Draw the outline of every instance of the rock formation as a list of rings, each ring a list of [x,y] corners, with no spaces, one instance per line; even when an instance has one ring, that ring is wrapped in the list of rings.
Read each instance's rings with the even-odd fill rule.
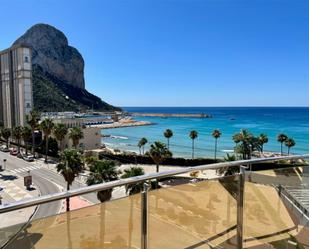
[[[68,45],[68,41],[64,33],[49,25],[45,24],[36,24],[26,31],[26,33],[16,40],[12,45],[25,45],[32,48],[33,83],[34,107],[40,111],[77,111],[91,109],[102,111],[111,111],[120,109],[107,104],[98,97],[90,93],[85,89],[84,72],[84,62],[83,58],[76,48]]]

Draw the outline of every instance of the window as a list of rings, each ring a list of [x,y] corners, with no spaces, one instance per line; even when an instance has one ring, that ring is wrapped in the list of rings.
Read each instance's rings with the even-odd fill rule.
[[[24,61],[25,63],[29,63],[29,57],[27,56],[24,57],[25,60]]]

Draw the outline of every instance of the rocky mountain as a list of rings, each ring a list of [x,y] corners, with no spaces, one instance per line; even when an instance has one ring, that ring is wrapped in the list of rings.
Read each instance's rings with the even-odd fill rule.
[[[26,31],[26,33],[16,40],[12,45],[23,45],[30,46],[32,50],[33,78],[34,100],[34,106],[41,111],[49,111],[56,110],[60,111],[67,110],[71,110],[75,111],[88,109],[92,109],[104,111],[116,110],[120,109],[112,106],[104,102],[98,97],[90,93],[85,89],[84,70],[84,61],[82,56],[76,48],[69,46],[68,41],[64,33],[52,26],[45,24],[36,24]]]

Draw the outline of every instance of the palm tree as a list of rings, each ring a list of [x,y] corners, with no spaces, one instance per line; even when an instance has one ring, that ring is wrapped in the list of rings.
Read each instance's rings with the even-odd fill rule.
[[[64,139],[68,132],[68,130],[66,126],[64,124],[58,123],[59,124],[55,124],[53,131],[53,133],[55,137],[59,143],[60,151],[63,150],[63,145],[62,143]]]
[[[198,137],[198,132],[194,130],[192,130],[189,135],[189,136],[192,140],[192,159],[194,159],[195,142],[194,144],[195,139]]]
[[[48,118],[46,118],[40,123],[40,127],[42,130],[43,131],[46,144],[45,145],[45,163],[47,163],[48,151],[48,141],[53,129],[54,125],[53,120]]]
[[[13,136],[17,143],[18,147],[18,153],[20,153],[20,141],[22,137],[22,128],[21,126],[17,126],[13,128],[12,133]]]
[[[268,143],[268,136],[265,134],[260,134],[259,139],[259,140],[261,147],[261,151],[263,154],[264,144]]]
[[[282,133],[277,136],[277,141],[281,143],[281,156],[283,153],[283,144],[288,138],[288,136]]]
[[[120,177],[123,178],[130,178],[132,177],[144,175],[145,173],[143,168],[135,166],[129,168],[124,170],[124,174]],[[139,182],[141,183],[131,184],[126,185],[126,192],[130,195],[136,194],[141,192],[143,188],[143,183]]]
[[[143,154],[144,156],[144,150],[145,146],[148,142],[148,140],[144,137],[142,138],[141,138],[138,144],[139,147],[142,147]]]
[[[78,174],[82,172],[83,168],[82,167],[82,162],[81,155],[77,150],[73,149],[66,149],[61,153],[60,157],[60,161],[56,167],[57,168],[57,172],[61,174],[64,178],[67,183],[67,191],[70,190],[70,186],[71,186],[75,178]],[[70,212],[70,200],[68,197],[66,200],[66,210]]]
[[[143,147],[141,140],[138,142],[139,152],[140,156],[142,154],[141,151],[142,145]]]
[[[26,120],[28,124],[31,128],[32,134],[32,153],[35,157],[35,130],[38,128],[40,116],[39,112],[32,110],[29,115],[26,116]]]
[[[220,168],[216,170],[217,174],[226,176],[227,175],[232,175],[236,173],[237,172],[239,167],[238,166],[236,167],[228,167]],[[235,155],[236,154],[230,154],[228,152],[224,158],[224,161],[229,162],[238,160],[237,159]]]
[[[90,174],[87,180],[87,185],[92,185],[106,182],[113,181],[118,179],[118,175],[121,173],[117,168],[115,161],[106,160],[102,161],[103,160],[99,160],[94,162],[94,164],[90,166]],[[100,205],[101,209],[101,224],[100,238],[101,248],[103,244],[104,246],[105,224],[105,206],[106,205],[102,204]],[[97,196],[98,200],[102,203],[111,199],[112,195],[112,190],[114,189],[110,189],[106,190],[98,191]]]
[[[76,150],[79,144],[80,139],[82,139],[84,137],[82,129],[79,127],[72,127],[74,128],[70,129],[69,133],[69,137],[72,141],[73,146]]]
[[[128,178],[143,175],[145,174],[143,168],[135,166],[124,170],[124,174],[120,177],[123,178]],[[130,202],[130,206],[129,223],[129,233],[128,244],[128,248],[131,248],[132,239],[133,223],[134,218],[133,217],[133,198],[129,198]],[[141,181],[140,183],[130,184],[126,185],[126,193],[129,193],[129,195],[137,194],[143,190],[143,184]]]
[[[285,142],[285,146],[289,147],[288,148],[288,156],[290,153],[290,148],[295,146],[296,144],[295,140],[292,138],[288,138]]]
[[[250,159],[253,151],[258,150],[256,151],[261,151],[261,145],[258,138],[254,136],[247,130],[243,129],[238,133],[237,133],[233,136],[233,140],[236,144],[235,148],[235,152],[243,154],[242,155],[243,159]]]
[[[4,139],[6,142],[7,150],[9,147],[9,139],[11,136],[11,129],[7,128],[3,128],[1,131],[1,134]]]
[[[22,128],[22,139],[23,139],[26,150],[26,155],[28,155],[28,143],[31,137],[32,137],[31,128],[28,126],[26,126]]]
[[[215,129],[212,134],[212,135],[215,139],[215,159],[216,161],[217,149],[217,142],[219,137],[220,139],[221,134],[220,130],[216,129]]]
[[[158,141],[157,141],[153,143],[155,144],[151,144],[150,151],[149,149],[149,154],[152,159],[156,165],[156,171],[158,174],[159,170],[159,165],[167,158],[172,157],[172,154],[166,146],[166,145]]]
[[[169,150],[169,141],[170,139],[173,135],[173,131],[170,129],[166,129],[166,131],[164,133],[165,138],[167,138],[167,147]]]

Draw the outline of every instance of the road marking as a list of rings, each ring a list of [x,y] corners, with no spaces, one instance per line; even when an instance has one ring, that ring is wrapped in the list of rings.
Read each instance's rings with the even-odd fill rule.
[[[39,166],[29,166],[27,167],[14,169],[9,171],[9,172],[14,173],[20,173],[32,170],[37,170],[42,168],[44,166],[40,165],[37,165]]]
[[[30,170],[38,169],[38,166],[32,166],[27,168],[31,169]]]

